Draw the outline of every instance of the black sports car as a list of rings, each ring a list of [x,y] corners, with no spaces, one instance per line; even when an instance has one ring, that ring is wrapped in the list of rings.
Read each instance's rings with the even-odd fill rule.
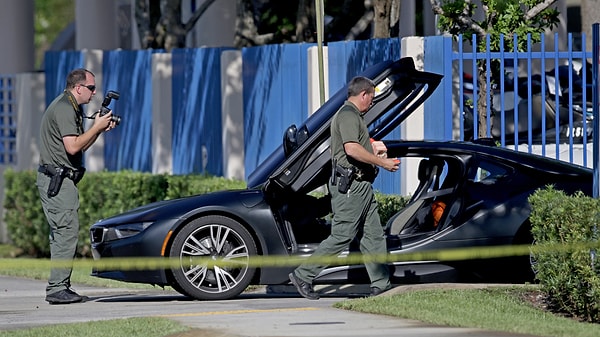
[[[125,281],[171,286],[181,293],[199,299],[225,299],[237,296],[250,284],[272,285],[289,283],[288,274],[295,266],[257,266],[248,262],[255,256],[307,257],[328,234],[330,206],[326,185],[330,175],[329,126],[332,117],[347,97],[344,87],[299,127],[293,125],[285,131],[282,145],[250,175],[245,190],[226,191],[154,203],[100,221],[90,228],[94,259],[138,257],[175,258],[177,265],[151,270],[133,270],[127,267],[116,270],[92,270],[95,276]],[[418,161],[418,186],[405,207],[388,221],[386,228],[389,254],[416,252],[465,247],[483,247],[531,243],[528,196],[538,189],[550,184],[571,193],[579,189],[591,195],[592,170],[559,161],[497,147],[491,144],[449,141],[399,141],[385,141],[389,156]],[[362,74],[374,80],[377,86],[374,104],[364,116],[374,139],[382,139],[428,98],[442,80],[440,75],[415,70],[412,59],[404,58],[397,61],[377,64]],[[390,262],[393,283],[418,283],[452,281],[517,281],[529,279],[532,275],[528,255],[513,258],[415,261]],[[315,279],[315,283],[369,283],[363,265],[330,266]],[[210,264],[194,261],[193,257],[211,257],[216,263]],[[218,261],[235,262],[219,265]]]

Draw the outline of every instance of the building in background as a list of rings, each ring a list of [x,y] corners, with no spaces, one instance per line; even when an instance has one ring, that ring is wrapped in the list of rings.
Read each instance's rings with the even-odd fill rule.
[[[50,50],[115,49],[140,49],[140,38],[135,19],[135,0],[75,0],[75,17],[81,19],[69,24],[66,28],[50,46]],[[36,71],[34,64],[34,18],[35,4],[34,0],[3,0],[0,15],[0,44],[5,47],[0,56],[0,75]],[[226,47],[233,46],[235,31],[238,0],[219,0],[210,5],[187,38],[187,47]],[[430,0],[402,0],[400,12],[400,37],[414,36],[421,32],[424,36],[436,35],[435,17],[431,11]],[[563,38],[566,45],[566,33],[573,33],[576,44],[582,29],[581,0],[562,0],[557,3],[563,18],[560,25],[556,30]],[[182,0],[182,18],[184,22],[190,18],[193,12],[203,4],[205,0]],[[415,11],[422,11],[423,29],[415,29]]]

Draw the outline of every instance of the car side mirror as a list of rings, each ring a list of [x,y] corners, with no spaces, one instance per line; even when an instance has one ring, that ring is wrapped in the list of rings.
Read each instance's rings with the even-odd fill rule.
[[[309,133],[306,126],[302,126],[299,131],[295,124],[291,124],[286,130],[284,134],[283,145],[285,155],[288,156],[300,146],[308,139]]]
[[[291,124],[286,130],[284,134],[283,141],[283,147],[285,155],[287,156],[290,154],[298,147],[296,138],[297,128],[295,124]]]

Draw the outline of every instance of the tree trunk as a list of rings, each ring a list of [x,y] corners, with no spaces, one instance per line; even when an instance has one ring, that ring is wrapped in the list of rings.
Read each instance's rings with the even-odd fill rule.
[[[346,36],[345,40],[353,40],[357,38],[360,34],[366,31],[373,22],[374,14],[372,5],[369,1],[365,1],[365,10],[364,14],[360,18],[352,27]]]
[[[156,30],[157,41],[165,50],[170,51],[175,48],[181,48],[185,47],[186,33],[187,33],[181,19],[181,0],[161,0],[161,11],[162,15]]]
[[[254,9],[253,0],[238,0],[237,5],[236,34],[234,41],[234,46],[238,48],[267,44],[273,40],[274,34],[271,33],[259,35],[254,16]]]
[[[296,42],[316,42],[316,21],[315,0],[299,0],[296,23]]]
[[[390,38],[390,24],[391,16],[392,0],[373,0],[374,8],[374,27],[373,38]]]
[[[485,60],[479,60],[478,63],[478,92],[477,99],[478,121],[478,134],[477,138],[481,138],[492,137],[487,132],[487,104],[486,95],[489,89],[490,91],[489,84],[487,81]],[[490,124],[492,119],[490,117]],[[492,125],[490,125],[491,130]]]
[[[161,16],[160,7],[160,0],[135,0],[135,17],[140,39],[141,47],[142,49],[155,48],[159,48],[156,44],[156,39],[154,29],[158,20]]]
[[[254,7],[251,0],[237,0],[236,35],[234,41],[234,45],[238,48],[240,48],[252,45],[251,41],[249,37],[257,35],[257,28],[254,19]]]

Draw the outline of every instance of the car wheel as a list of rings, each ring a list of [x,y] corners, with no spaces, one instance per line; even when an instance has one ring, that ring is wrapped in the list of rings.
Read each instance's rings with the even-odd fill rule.
[[[228,299],[239,295],[250,284],[255,272],[255,268],[249,268],[249,258],[257,254],[256,244],[250,233],[240,224],[232,219],[221,216],[208,216],[194,220],[184,227],[175,237],[170,252],[170,257],[180,260],[179,266],[170,267],[176,284],[172,287],[181,293],[197,299],[214,300]],[[217,261],[236,262],[236,264],[219,266]],[[210,259],[210,264],[195,260],[193,258]]]

